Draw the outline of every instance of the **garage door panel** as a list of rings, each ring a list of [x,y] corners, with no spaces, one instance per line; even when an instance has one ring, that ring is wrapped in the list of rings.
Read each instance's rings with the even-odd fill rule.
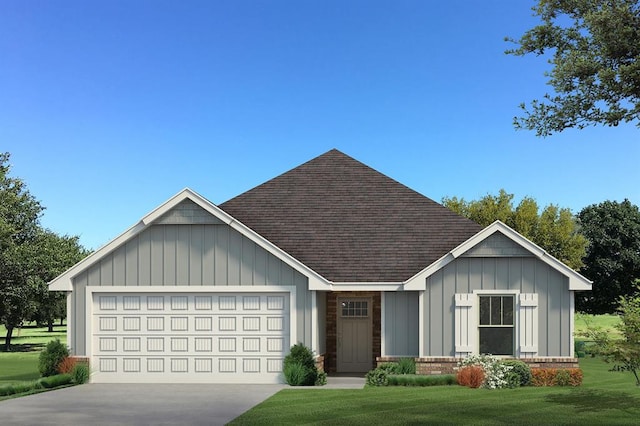
[[[146,382],[245,383],[278,382],[283,360],[289,346],[290,321],[288,293],[215,294],[107,294],[95,293],[93,297],[93,331],[92,342],[94,382]]]

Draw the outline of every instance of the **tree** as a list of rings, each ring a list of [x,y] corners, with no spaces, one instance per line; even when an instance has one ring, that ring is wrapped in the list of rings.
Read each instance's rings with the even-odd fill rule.
[[[547,205],[540,214],[537,202],[533,198],[525,197],[515,208],[513,204],[514,195],[500,189],[498,196],[488,195],[476,201],[467,201],[463,199],[444,197],[442,203],[455,212],[475,221],[482,226],[487,226],[498,219],[509,226],[544,249],[553,256],[574,269],[578,269],[583,265],[582,259],[585,254],[587,242],[578,230],[577,224],[570,210],[553,205]]]
[[[616,126],[623,122],[635,122],[640,128],[640,0],[538,0],[537,6],[533,7],[534,15],[540,17],[542,23],[527,31],[517,40],[506,38],[520,46],[505,53],[520,56],[528,54],[544,55],[551,51],[553,56],[548,61],[552,70],[544,73],[555,94],[544,94],[544,101],[532,100],[530,110],[523,104],[524,117],[514,117],[514,126],[519,129],[535,130],[538,136],[546,136],[571,128],[582,128],[592,125]]]
[[[612,339],[608,333],[600,329],[589,326],[586,332],[586,337],[595,342],[598,354],[602,356],[605,361],[614,364],[612,371],[628,371],[632,373],[636,380],[636,385],[640,387],[640,292],[634,296],[620,297],[618,311],[620,318],[620,322],[617,326],[621,333],[623,339]],[[640,285],[640,279],[635,283]]]
[[[10,155],[6,153],[0,153],[0,320],[5,326],[7,331],[5,343],[5,348],[9,351],[13,330],[21,325],[30,314],[33,309],[26,265],[28,254],[27,246],[34,241],[39,225],[39,218],[43,209],[37,200],[30,194],[22,180],[9,176],[10,167],[9,162]]]
[[[31,247],[32,252],[29,258],[29,282],[32,292],[32,299],[35,305],[31,320],[41,324],[47,324],[49,332],[53,331],[54,320],[63,316],[66,309],[66,299],[64,294],[60,292],[49,292],[47,283],[85,257],[89,252],[79,244],[79,237],[60,236],[49,230],[41,230]]]
[[[580,311],[597,314],[615,312],[620,296],[630,296],[635,292],[634,281],[640,278],[640,210],[627,199],[622,202],[608,201],[586,207],[579,212],[578,219],[583,233],[589,241],[583,274],[594,282],[592,291],[579,294],[576,300],[576,308]]]

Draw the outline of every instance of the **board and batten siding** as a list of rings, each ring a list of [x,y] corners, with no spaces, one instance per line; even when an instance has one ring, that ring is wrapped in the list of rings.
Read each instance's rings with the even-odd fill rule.
[[[311,293],[308,289],[308,278],[243,235],[225,224],[202,224],[206,219],[193,219],[193,215],[185,217],[184,213],[170,219],[161,218],[157,223],[166,223],[151,226],[132,238],[73,279],[75,291],[71,294],[72,320],[75,325],[69,344],[77,355],[86,355],[85,335],[86,315],[85,299],[87,286],[132,286],[144,288],[171,286],[249,286],[253,288],[269,285],[296,286],[297,324],[297,340],[311,345]],[[198,224],[174,224],[188,222],[190,218]]]
[[[568,289],[568,278],[535,257],[487,257],[463,256],[453,261],[428,278],[424,298],[423,346],[420,351],[422,356],[455,356],[455,294],[471,294],[475,290],[516,290],[522,293],[534,293],[538,295],[538,356],[563,357],[570,356],[571,310],[570,293]]]
[[[384,347],[382,351],[384,356],[399,357],[417,357],[419,354],[419,293],[415,291],[408,291],[406,292],[385,292],[383,300],[384,306],[384,328],[383,332],[384,340]]]

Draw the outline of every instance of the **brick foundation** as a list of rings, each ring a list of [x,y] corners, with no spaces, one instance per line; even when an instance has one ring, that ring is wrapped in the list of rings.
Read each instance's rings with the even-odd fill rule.
[[[457,365],[463,358],[445,357],[429,357],[427,358],[415,358],[416,362],[416,374],[425,375],[454,374],[457,370]],[[524,358],[519,360],[523,361],[529,365],[532,369],[545,368],[557,368],[562,369],[579,368],[578,358]],[[398,360],[398,357],[378,357],[376,360],[378,365],[389,362],[394,362]]]
[[[381,356],[381,292],[375,292],[355,291],[353,292],[331,292],[326,294],[327,299],[326,304],[326,352],[324,355],[324,368],[327,373],[337,373],[337,297],[370,297],[372,301],[372,366],[375,366],[377,358]]]
[[[320,354],[316,356],[315,361],[316,366],[319,372],[324,372],[325,370],[325,356],[324,354]]]

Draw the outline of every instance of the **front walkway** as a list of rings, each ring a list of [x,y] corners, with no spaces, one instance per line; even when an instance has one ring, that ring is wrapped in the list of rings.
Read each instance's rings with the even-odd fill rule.
[[[365,384],[365,379],[364,374],[360,377],[348,376],[336,375],[338,376],[327,376],[327,385],[320,388],[333,389],[360,389],[364,388]]]

